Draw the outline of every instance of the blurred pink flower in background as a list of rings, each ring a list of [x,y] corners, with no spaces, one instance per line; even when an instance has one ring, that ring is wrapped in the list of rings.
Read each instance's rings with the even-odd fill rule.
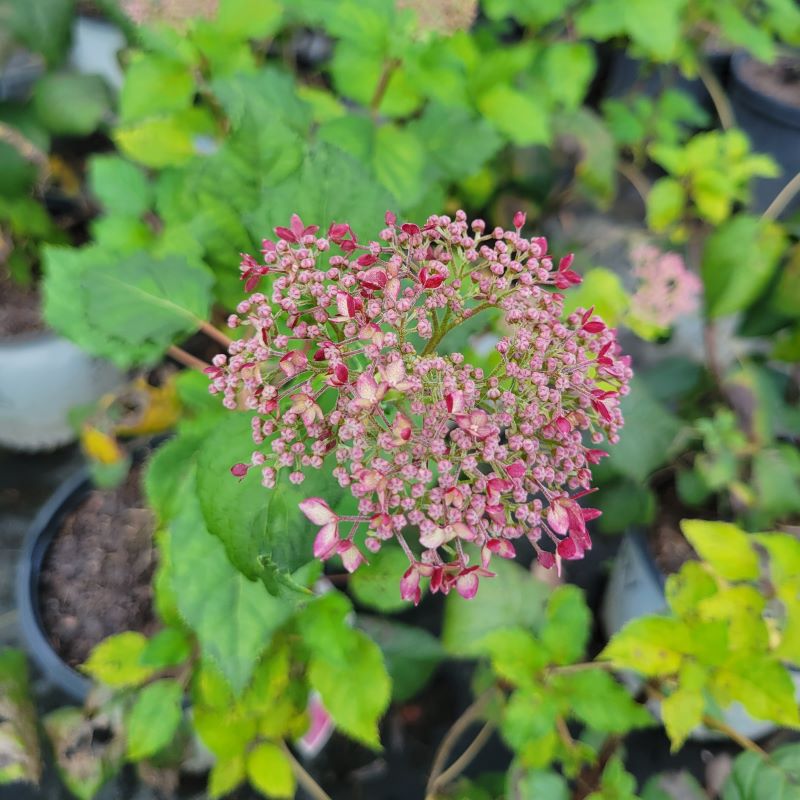
[[[663,252],[653,245],[639,245],[632,250],[633,274],[638,280],[637,288],[631,299],[631,307],[633,315],[645,322],[666,329],[670,328],[678,318],[692,313],[699,308],[703,282],[687,268],[682,256],[675,252]]]

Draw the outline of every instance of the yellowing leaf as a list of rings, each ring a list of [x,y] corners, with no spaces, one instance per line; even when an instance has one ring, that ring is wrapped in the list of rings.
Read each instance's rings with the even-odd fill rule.
[[[632,620],[615,635],[598,657],[613,662],[616,666],[635,670],[646,676],[664,676],[676,673],[681,665],[682,655],[689,633],[685,625],[678,621],[664,617],[654,616]]]
[[[246,768],[248,778],[255,788],[270,798],[292,798],[295,794],[296,785],[290,762],[286,754],[276,744],[265,742],[255,747],[249,754],[247,758]]]
[[[759,577],[759,563],[749,535],[733,524],[724,522],[700,520],[682,520],[680,529],[704,561],[708,563],[726,580],[753,580]]]
[[[95,647],[81,669],[96,680],[113,688],[119,688],[135,686],[141,683],[151,676],[154,670],[150,667],[140,666],[139,659],[147,645],[147,638],[140,633],[131,631],[109,637]]]
[[[85,454],[91,459],[105,465],[115,464],[125,459],[125,454],[117,441],[113,436],[86,423],[81,430],[81,446]]]

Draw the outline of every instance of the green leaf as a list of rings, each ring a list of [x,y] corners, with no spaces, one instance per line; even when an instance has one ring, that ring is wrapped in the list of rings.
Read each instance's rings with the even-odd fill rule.
[[[183,689],[178,681],[170,679],[162,679],[148,685],[139,692],[127,720],[127,757],[133,761],[140,761],[155,754],[167,746],[173,739],[182,719],[182,709]]]
[[[89,165],[89,182],[92,193],[98,200],[107,214],[118,214],[130,217],[139,217],[150,208],[152,197],[151,188],[144,173],[140,168],[118,156],[112,155],[97,155],[92,158]]]
[[[508,774],[509,786],[507,792],[508,796],[520,800],[569,800],[570,795],[568,785],[564,777],[554,771],[536,770],[527,770],[520,776],[517,770],[512,769]]]
[[[758,558],[750,538],[745,532],[731,523],[701,520],[682,520],[680,529],[703,560],[707,562],[726,580],[755,580],[759,575],[759,567]]]
[[[630,303],[630,298],[617,274],[606,268],[596,267],[588,270],[584,275],[582,283],[565,294],[564,309],[565,316],[569,314],[579,307],[586,309],[594,306],[596,314],[602,318],[608,326],[615,327],[622,321]]]
[[[408,603],[400,597],[399,588],[400,577],[408,567],[408,559],[399,547],[384,546],[381,550],[369,557],[369,564],[358,569],[350,579],[349,588],[358,602],[370,609],[389,613],[407,608]]]
[[[222,541],[233,565],[249,578],[266,580],[270,591],[277,591],[276,581],[290,582],[290,574],[313,559],[312,544],[316,529],[299,510],[299,503],[303,498],[317,494],[323,495],[334,507],[342,493],[338,487],[331,487],[324,470],[310,472],[301,487],[291,484],[285,470],[280,476],[275,488],[268,490],[262,486],[260,470],[252,469],[243,479],[236,479],[230,473],[231,465],[249,461],[253,448],[250,414],[229,414],[220,420],[202,444],[197,465],[197,484],[200,503],[207,529]]]
[[[487,121],[462,108],[447,107],[438,103],[429,103],[420,117],[407,125],[407,130],[413,131],[418,140],[425,143],[425,149],[431,161],[445,179],[452,180],[462,177],[466,172],[473,174],[498,152],[503,140]]]
[[[77,249],[49,247],[45,249],[44,315],[54,328],[93,354],[108,357],[121,366],[152,361],[162,356],[172,342],[195,331],[208,314],[212,277],[206,268],[177,255],[159,258],[143,252],[120,258],[95,247]]]
[[[150,677],[155,670],[141,663],[141,657],[147,646],[147,639],[139,632],[125,632],[107,638],[93,648],[87,661],[80,668],[94,679],[113,688],[123,688],[139,685]]]
[[[247,755],[246,768],[248,780],[258,791],[271,798],[294,798],[296,789],[296,784],[290,761],[287,756],[278,745],[267,742],[261,742]]]
[[[437,638],[420,628],[377,617],[359,616],[358,624],[381,649],[392,684],[392,701],[397,702],[404,702],[412,698],[425,686],[438,665],[444,657],[444,651]]]
[[[332,592],[308,605],[300,615],[299,622],[304,644],[310,652],[308,675],[311,686],[320,693],[324,705],[338,727],[351,737],[372,748],[379,749],[380,745],[377,723],[387,707],[391,696],[391,684],[379,647],[362,632],[349,627],[345,619],[351,608],[344,595]]]
[[[393,198],[360,163],[342,151],[328,145],[319,145],[311,151],[299,170],[287,179],[264,192],[262,202],[246,219],[251,234],[259,240],[265,233],[280,225],[286,225],[293,213],[298,213],[307,225],[318,224],[326,230],[331,221],[348,221],[361,241],[377,234],[381,228],[385,211],[393,206]],[[308,186],[314,186],[314,192],[308,192]]]
[[[2,701],[2,712],[0,716],[0,785],[20,781],[38,785],[42,769],[41,756],[37,728],[36,709],[31,696],[27,662],[24,654],[18,650],[7,648],[0,651],[0,697]]]
[[[193,483],[193,471],[182,489],[177,514],[170,526],[169,547],[172,570],[171,581],[180,614],[197,636],[203,654],[219,667],[237,694],[248,684],[259,656],[269,644],[272,635],[290,616],[292,607],[289,603],[270,595],[262,584],[250,581],[238,572],[228,560],[223,544],[207,531]]]
[[[530,686],[536,676],[549,662],[547,651],[540,644],[531,633],[520,628],[507,628],[488,633],[477,645],[477,650],[490,656],[493,671],[503,680],[520,687]]]
[[[139,53],[133,57],[125,72],[125,81],[120,92],[120,123],[127,124],[154,115],[187,109],[191,106],[195,88],[193,76],[189,65],[165,56],[150,53],[146,54]]]
[[[540,767],[547,766],[553,757],[556,739],[555,728],[558,711],[556,698],[540,689],[521,689],[514,692],[508,700],[503,711],[500,727],[502,736],[512,749],[520,753],[526,765],[532,767]]]
[[[680,672],[677,688],[661,701],[661,714],[671,745],[671,752],[675,752],[680,749],[692,731],[701,723],[705,707],[702,682],[704,675],[702,669],[689,663]]]
[[[549,144],[552,134],[549,117],[546,110],[541,103],[519,90],[505,84],[498,83],[480,96],[477,102],[478,107],[483,115],[498,131],[517,145]]]
[[[587,796],[586,800],[638,800],[635,793],[636,787],[636,779],[625,770],[622,759],[618,755],[614,755],[608,762],[603,771],[600,782],[600,791],[594,792]]]
[[[700,603],[704,600],[715,595],[717,591],[717,583],[700,562],[688,561],[681,568],[680,572],[668,576],[665,588],[666,599],[672,611],[677,615],[683,617],[696,614]]]
[[[652,726],[653,720],[647,709],[633,700],[628,690],[615,680],[613,676],[601,668],[597,668],[556,676],[552,682],[553,689],[570,710],[571,714],[594,730],[610,734],[624,734],[634,729]]]
[[[215,29],[223,37],[246,39],[258,39],[271,36],[279,29],[283,14],[283,5],[277,0],[261,0],[255,5],[249,0],[220,0],[219,7],[214,23]]]
[[[657,179],[647,197],[647,222],[649,227],[656,232],[664,231],[679,221],[683,215],[687,199],[685,190],[681,183],[673,178],[666,177]]]
[[[679,419],[656,399],[642,379],[634,378],[630,385],[630,393],[621,400],[621,408],[626,421],[618,443],[610,449],[610,456],[607,462],[616,472],[638,482],[644,482],[653,471],[668,461],[671,448],[681,428]]]
[[[800,727],[800,716],[795,698],[795,689],[790,672],[777,661],[766,655],[747,653],[729,661],[721,668],[713,673],[711,691],[720,706],[724,707],[737,700],[756,720],[768,720],[784,726]]]
[[[495,559],[491,568],[497,573],[495,578],[483,580],[479,592],[473,600],[465,601],[455,593],[446,598],[442,635],[442,644],[449,654],[460,657],[474,655],[479,651],[479,643],[489,633],[497,629],[519,627],[532,630],[543,617],[548,590],[544,583],[537,580],[526,570],[514,562]]]
[[[569,109],[577,108],[583,100],[595,71],[595,60],[593,48],[586,42],[553,42],[544,49],[543,70],[543,78],[550,94],[559,105],[563,104]]]
[[[163,669],[180,665],[191,655],[191,642],[186,633],[179,629],[167,627],[155,634],[148,642],[140,657],[140,662],[143,666],[152,667],[156,669]]]
[[[593,496],[592,505],[602,511],[602,515],[595,524],[602,533],[621,533],[634,525],[649,525],[654,517],[656,505],[655,493],[648,487],[628,479],[621,479],[608,483],[604,483],[599,486],[599,491]]]
[[[183,165],[203,151],[208,150],[208,138],[214,135],[216,129],[213,117],[205,108],[194,107],[163,116],[153,116],[140,121],[118,126],[114,132],[114,140],[122,152],[145,166],[158,169],[171,166]]]
[[[785,248],[786,239],[782,228],[777,223],[765,222],[756,217],[743,214],[738,214],[729,221],[717,228],[706,240],[702,256],[701,273],[705,289],[705,302],[708,315],[712,318],[742,310],[752,303],[760,294],[769,282],[777,267]],[[748,253],[744,259],[741,253]]]
[[[341,41],[336,45],[330,67],[335,89],[338,94],[352,99],[364,106],[369,107],[375,96],[384,68],[384,59],[381,54],[367,52],[362,41]],[[406,117],[412,114],[422,105],[423,99],[404,67],[400,67],[392,70],[378,108],[379,114],[391,117]],[[356,11],[354,19],[358,18],[360,11]]]
[[[421,196],[427,184],[426,168],[427,164],[426,149],[423,144],[412,131],[392,125],[384,125],[377,129],[372,162],[375,174],[380,183],[395,196],[402,208],[412,206]]]
[[[762,758],[759,754],[751,752],[742,753],[735,759],[732,770],[722,789],[721,800],[800,800],[800,745],[793,743],[778,748],[771,752],[768,759]]]
[[[74,11],[74,0],[44,0],[34,3],[23,0],[11,0],[3,11],[2,15],[14,37],[32,51],[43,55],[48,65],[54,66],[62,62],[69,48]],[[6,16],[10,10],[10,18]]]
[[[237,755],[227,759],[217,758],[209,774],[208,789],[210,797],[216,800],[226,796],[237,788],[246,779],[246,763],[244,755]]]
[[[598,657],[613,662],[616,667],[633,669],[647,676],[662,676],[674,674],[679,669],[684,651],[686,647],[688,633],[685,625],[676,620],[657,616],[636,618],[625,625],[610,641]]]
[[[551,659],[555,664],[562,665],[572,663],[582,658],[589,638],[592,618],[581,590],[575,586],[566,584],[556,588],[548,599],[544,623],[540,628],[538,633],[542,643],[547,649]]]
[[[45,128],[55,134],[76,136],[89,134],[96,130],[103,119],[110,112],[110,97],[104,81],[99,76],[64,73],[54,73],[45,76],[37,82],[32,101],[38,117]]]

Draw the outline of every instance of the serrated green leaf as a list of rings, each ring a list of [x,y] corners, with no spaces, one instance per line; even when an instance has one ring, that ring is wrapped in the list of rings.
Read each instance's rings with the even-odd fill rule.
[[[665,588],[666,599],[673,612],[680,617],[696,614],[701,601],[714,595],[717,591],[717,584],[715,580],[701,564],[695,561],[689,561],[684,564],[679,572],[668,576]]]
[[[183,689],[180,683],[171,679],[162,679],[148,685],[139,692],[127,720],[126,732],[127,756],[133,761],[139,761],[154,755],[172,741],[182,719],[182,709]]]
[[[477,104],[482,114],[498,131],[517,145],[549,144],[552,136],[551,126],[547,111],[544,105],[521,91],[505,84],[498,83],[480,96]]]
[[[745,532],[731,523],[702,520],[681,520],[681,530],[703,560],[707,562],[724,578],[731,580],[755,580],[759,574],[758,558],[751,540]]]
[[[223,544],[206,529],[194,484],[193,470],[183,487],[177,513],[170,526],[169,546],[172,570],[171,581],[180,613],[197,637],[202,653],[218,666],[238,695],[248,684],[259,656],[269,644],[272,635],[290,616],[293,607],[289,602],[270,595],[262,584],[250,581],[235,569],[228,559]]]
[[[689,633],[684,625],[677,620],[656,616],[635,619],[625,625],[611,640],[598,657],[613,662],[617,667],[633,669],[647,676],[657,676],[670,675],[676,672],[680,666]]]
[[[589,638],[592,617],[581,590],[575,586],[566,584],[556,588],[548,599],[545,615],[545,620],[538,633],[542,643],[546,648],[553,662],[559,665],[567,664],[580,660],[584,653]]]
[[[670,742],[672,752],[679,750],[690,734],[701,723],[705,707],[703,691],[706,675],[703,669],[696,664],[686,663],[680,671],[677,688],[661,701],[661,713]]]
[[[131,217],[140,217],[150,206],[152,195],[151,189],[144,172],[135,165],[118,156],[103,156],[94,156],[89,163],[89,186],[107,214],[121,214]]]
[[[345,619],[351,607],[343,595],[330,593],[309,604],[300,615],[299,624],[304,643],[311,653],[308,675],[311,686],[319,692],[325,707],[339,728],[353,738],[372,748],[380,749],[380,742],[377,724],[388,705],[391,693],[391,684],[379,647],[362,632],[349,627]]]
[[[359,568],[350,579],[349,587],[358,603],[374,610],[389,613],[407,608],[409,604],[400,597],[399,586],[400,579],[408,567],[408,559],[399,547],[384,546],[380,551],[369,556],[369,563]]]
[[[187,109],[191,104],[196,89],[190,66],[180,61],[161,55],[150,53],[138,53],[132,59],[125,72],[125,80],[120,92],[120,123],[127,124],[155,115]]]
[[[449,654],[460,657],[474,655],[479,649],[478,644],[486,634],[497,629],[519,627],[532,630],[543,617],[548,590],[544,584],[534,579],[529,572],[514,562],[496,559],[491,566],[497,577],[482,581],[477,597],[465,602],[458,594],[450,594],[446,599],[441,643]]]
[[[623,734],[632,730],[653,725],[653,720],[647,709],[634,701],[627,689],[617,682],[611,674],[601,668],[597,668],[556,676],[552,682],[553,689],[570,710],[571,714],[594,730],[611,734]]]
[[[177,628],[168,627],[161,630],[150,639],[140,656],[140,663],[144,666],[162,669],[176,666],[186,661],[191,652],[191,641],[185,632]]]
[[[218,758],[215,762],[209,775],[208,788],[210,797],[216,800],[227,795],[238,787],[246,778],[246,764],[244,755],[238,755],[233,757],[225,759]]]
[[[96,680],[113,688],[122,688],[135,686],[147,680],[154,672],[154,668],[142,664],[140,660],[148,642],[143,634],[131,631],[115,635],[107,638],[93,648],[86,662],[81,666],[81,670]]]
[[[794,743],[782,746],[771,752],[768,760],[753,752],[744,752],[734,760],[733,768],[722,789],[721,800],[800,800],[800,745]]]
[[[296,784],[291,765],[286,755],[277,744],[262,742],[255,747],[247,756],[246,765],[247,777],[250,782],[258,791],[271,798],[291,798],[295,796]]]
[[[679,221],[683,215],[687,199],[685,190],[681,183],[673,178],[666,177],[657,179],[647,197],[647,221],[650,228],[657,232],[665,231],[671,226]]]
[[[520,628],[507,628],[489,633],[475,645],[477,651],[490,657],[493,671],[503,680],[520,687],[528,686],[535,681],[537,675],[549,662],[547,650],[529,632]]]
[[[96,130],[110,110],[110,95],[105,83],[100,76],[65,73],[53,73],[45,76],[37,82],[32,101],[38,117],[44,127],[49,131],[55,134],[76,136],[89,134]]]

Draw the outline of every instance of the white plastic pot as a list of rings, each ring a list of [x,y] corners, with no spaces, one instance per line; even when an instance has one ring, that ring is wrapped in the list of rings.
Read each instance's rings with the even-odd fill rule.
[[[69,411],[76,406],[94,403],[101,395],[121,385],[123,374],[110,363],[90,356],[68,341],[50,332],[0,339],[0,446],[29,451],[55,448],[74,440],[76,435],[68,420]]]
[[[658,568],[650,552],[643,533],[626,533],[612,570],[601,610],[601,618],[606,634],[610,637],[617,632],[628,622],[639,617],[666,612],[668,608],[664,591],[665,577]],[[751,739],[758,739],[776,730],[778,726],[771,722],[753,719],[740,704],[732,704],[725,713],[725,723]],[[703,726],[698,726],[689,737],[701,741],[723,738],[722,735]],[[800,674],[792,672],[797,697],[800,701]],[[655,714],[660,716],[659,703],[651,701],[648,705]],[[638,687],[638,681],[631,679],[625,682],[635,691]]]

